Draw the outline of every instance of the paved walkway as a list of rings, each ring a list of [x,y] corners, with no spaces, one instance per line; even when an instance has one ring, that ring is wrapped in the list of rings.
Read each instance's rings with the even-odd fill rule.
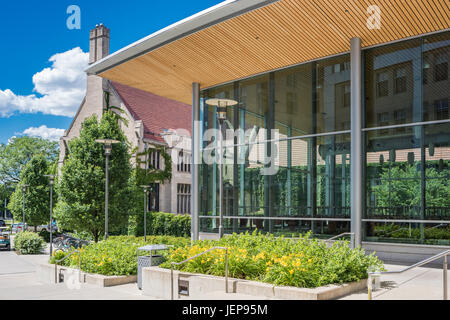
[[[44,263],[48,261],[48,255],[43,255],[21,256],[12,251],[8,252],[4,251],[0,251],[0,301],[5,300],[157,300],[153,297],[143,296],[135,283],[113,287],[103,288],[87,284],[83,284],[78,288],[69,288],[66,283],[56,284],[45,284],[38,282],[36,273],[37,267],[40,263]]]
[[[99,287],[83,283],[79,288],[71,289],[64,283],[56,285],[52,284],[44,284],[37,281],[37,266],[48,261],[48,255],[21,256],[12,251],[0,251],[0,300],[111,300],[158,300],[155,298],[142,295],[142,291],[138,290],[135,283],[106,288]],[[443,269],[427,268],[421,267],[401,274],[381,276],[381,288],[373,293],[373,300],[443,300]],[[190,297],[191,301],[204,299],[213,300],[263,300],[266,298],[235,294],[227,294],[220,292],[215,292],[203,297]],[[339,300],[367,300],[367,289],[342,298]],[[401,270],[405,266],[393,265],[385,265],[389,271]]]
[[[386,275],[381,275],[381,288],[378,290],[373,292],[373,300],[443,300],[443,269],[419,267],[402,274]],[[339,300],[368,300],[368,294],[367,290],[365,290],[342,298]],[[405,266],[395,265],[384,265],[388,271],[397,271],[405,268]]]

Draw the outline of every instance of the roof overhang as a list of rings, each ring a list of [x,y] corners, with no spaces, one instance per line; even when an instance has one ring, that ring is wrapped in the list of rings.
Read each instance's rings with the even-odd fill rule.
[[[325,57],[348,52],[350,47],[350,38],[361,37],[363,48],[414,37],[421,35],[450,29],[449,2],[445,0],[395,0],[391,1],[379,0],[240,0],[228,0],[165,28],[91,65],[87,70],[88,74],[99,76],[127,85],[188,104],[191,102],[192,82],[199,82],[205,88],[258,74]],[[367,9],[373,5],[379,6],[381,15],[381,29],[369,29],[366,22],[373,13]]]

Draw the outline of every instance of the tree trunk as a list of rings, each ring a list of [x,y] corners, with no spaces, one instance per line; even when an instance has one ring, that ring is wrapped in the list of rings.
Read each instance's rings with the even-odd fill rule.
[[[95,243],[98,243],[99,237],[98,231],[96,230],[95,229],[92,233],[94,238]]]

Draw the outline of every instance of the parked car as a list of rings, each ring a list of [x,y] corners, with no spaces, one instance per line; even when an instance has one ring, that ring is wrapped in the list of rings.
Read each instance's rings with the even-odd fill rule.
[[[11,250],[10,236],[9,232],[6,231],[7,227],[0,227],[0,249],[5,249],[9,251]]]
[[[38,231],[45,230],[49,232],[50,232],[50,224],[46,224],[48,225],[41,225],[37,227],[37,229]],[[59,231],[58,230],[58,228],[55,221],[54,220],[51,227],[53,232]]]
[[[12,227],[12,232],[15,233],[21,232],[24,228],[24,224],[22,223],[16,223],[18,224],[13,224]],[[25,223],[25,230],[27,229],[27,225]]]
[[[0,220],[0,228],[4,228],[7,227],[6,222],[4,220]]]

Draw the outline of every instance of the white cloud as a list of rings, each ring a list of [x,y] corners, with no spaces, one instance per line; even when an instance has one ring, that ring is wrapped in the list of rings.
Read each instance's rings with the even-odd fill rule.
[[[23,134],[33,137],[41,137],[48,140],[55,141],[59,141],[60,137],[64,135],[65,131],[64,129],[50,128],[44,125],[42,125],[42,126],[38,128],[34,127],[29,128],[24,131]]]
[[[22,95],[17,95],[9,89],[0,90],[0,115],[4,117],[11,116],[14,112],[27,113],[34,113],[41,112],[44,114],[73,117],[74,116],[85,94],[86,88],[86,75],[84,70],[88,65],[89,54],[82,51],[80,47],[71,50],[53,55],[49,60],[53,66],[44,69],[33,76],[34,91],[38,94]]]

